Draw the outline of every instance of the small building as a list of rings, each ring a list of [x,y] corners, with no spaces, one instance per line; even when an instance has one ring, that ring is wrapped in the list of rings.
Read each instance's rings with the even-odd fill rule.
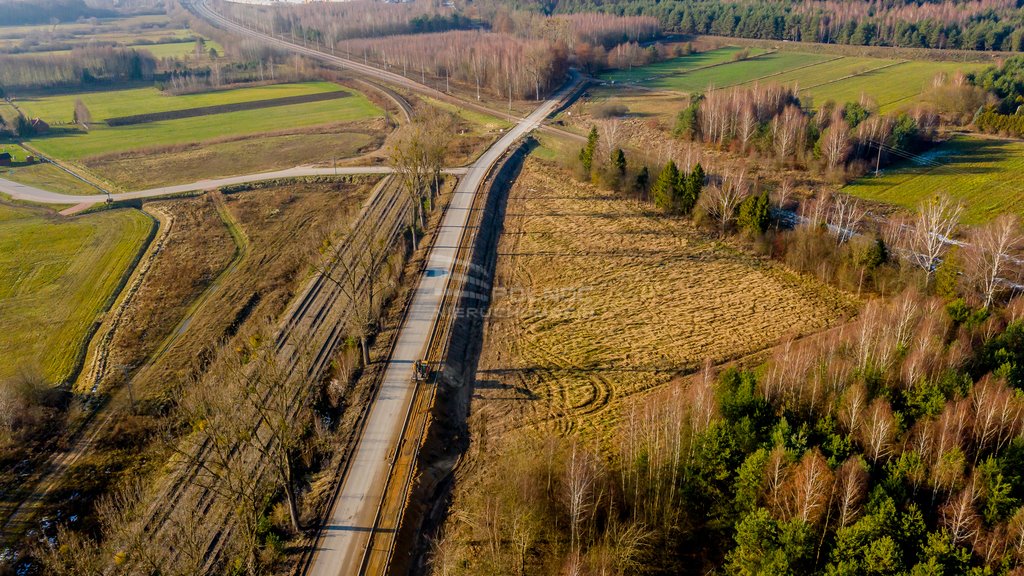
[[[11,166],[13,161],[12,155],[7,152],[2,152],[0,155],[0,166]]]
[[[26,163],[30,164],[34,164],[36,162],[36,158],[32,155],[27,155],[26,158]]]
[[[50,129],[50,125],[46,122],[40,118],[33,118],[31,121],[31,125],[35,132],[35,134],[42,134],[47,133]]]

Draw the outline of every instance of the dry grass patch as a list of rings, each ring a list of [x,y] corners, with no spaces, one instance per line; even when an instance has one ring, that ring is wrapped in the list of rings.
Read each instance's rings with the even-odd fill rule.
[[[209,142],[139,150],[125,153],[102,155],[84,159],[83,164],[90,170],[129,190],[183,183],[206,179],[289,168],[300,165],[324,163],[350,158],[375,150],[382,145],[388,129],[383,118],[352,123],[343,123],[309,129],[286,130],[245,138],[229,137]]]
[[[855,310],[851,298],[771,262],[748,255],[697,233],[689,223],[653,212],[650,207],[571,180],[563,171],[531,158],[510,193],[505,232],[500,244],[496,291],[479,370],[474,410],[493,432],[529,425],[564,432],[580,429],[585,433],[607,430],[621,400],[659,386],[698,367],[707,358],[717,363],[754,353],[789,335],[804,335],[832,325]]]
[[[208,194],[197,198],[148,204],[148,209],[165,215],[166,237],[137,291],[125,306],[118,327],[110,339],[107,378],[116,380],[122,377],[119,367],[136,368],[152,354],[164,338],[168,337],[195,299],[208,287],[231,260],[235,250],[229,231],[218,215],[214,201]]]
[[[354,183],[309,184],[298,183],[224,196],[221,210],[236,233],[244,236],[247,252],[238,265],[224,277],[195,313],[182,334],[157,361],[145,384],[155,387],[148,392],[159,395],[184,382],[187,374],[198,367],[196,361],[211,358],[219,344],[241,332],[246,324],[259,323],[278,318],[312,271],[311,265],[329,231],[355,216],[375,182],[370,178]]]

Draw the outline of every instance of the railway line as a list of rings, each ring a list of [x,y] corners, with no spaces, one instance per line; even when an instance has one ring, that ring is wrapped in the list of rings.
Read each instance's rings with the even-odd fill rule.
[[[540,126],[551,113],[574,99],[582,82],[575,72],[568,85],[523,118],[471,164],[452,197],[426,258],[426,263],[404,317],[375,394],[358,434],[357,443],[338,485],[330,513],[321,531],[306,573],[317,576],[346,576],[365,573],[372,534],[377,530],[395,455],[401,445],[417,390],[413,377],[416,364],[431,350],[442,308],[451,298],[450,281],[455,272],[478,193],[494,165],[519,139]],[[249,29],[216,13],[202,0],[197,0],[188,6],[197,15],[224,29],[287,51],[308,56],[380,81],[448,101],[454,99],[449,95],[391,72],[298,45],[276,37]]]
[[[411,203],[393,178],[386,178],[377,189],[357,219],[352,231],[338,247],[329,270],[316,274],[287,312],[274,337],[275,354],[285,369],[288,377],[314,378],[322,372],[343,335],[347,319],[345,298],[342,287],[344,268],[341,263],[366,250],[370,242],[382,241],[392,247],[404,230]],[[145,518],[146,532],[152,540],[161,540],[173,507],[166,503],[187,501],[186,492],[194,489],[193,497],[210,525],[223,526],[226,531],[231,530],[227,512],[215,506],[215,493],[196,482],[202,472],[202,463],[210,454],[209,439],[194,447],[194,455],[179,466],[166,490],[151,503]],[[216,534],[209,545],[208,563],[211,568],[218,560],[223,540],[223,531]],[[241,454],[238,445],[229,447],[229,458],[252,458],[251,454]],[[265,463],[260,463],[254,473],[259,476],[267,473]],[[332,276],[337,282],[327,279],[328,274]],[[296,406],[300,399],[294,398]]]

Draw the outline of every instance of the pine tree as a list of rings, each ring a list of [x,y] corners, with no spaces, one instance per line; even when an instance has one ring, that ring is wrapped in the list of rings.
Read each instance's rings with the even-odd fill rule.
[[[579,157],[581,163],[585,174],[589,176],[592,172],[594,156],[596,151],[598,139],[598,133],[596,127],[592,127],[587,139],[587,144],[580,150]]]
[[[703,188],[705,175],[702,166],[698,163],[690,174],[680,173],[678,179],[675,204],[678,211],[685,214],[690,214],[696,206]]]
[[[621,177],[626,175],[627,163],[624,152],[620,147],[612,154],[612,163],[616,173]]]
[[[680,173],[674,161],[669,161],[661,172],[652,189],[652,193],[656,206],[667,211],[674,211]]]
[[[650,175],[647,167],[645,164],[637,174],[634,181],[634,190],[639,193],[646,194],[649,184]]]
[[[767,230],[769,222],[769,198],[766,191],[749,197],[742,202],[739,209],[739,213],[738,224],[741,229],[753,235],[763,234]]]

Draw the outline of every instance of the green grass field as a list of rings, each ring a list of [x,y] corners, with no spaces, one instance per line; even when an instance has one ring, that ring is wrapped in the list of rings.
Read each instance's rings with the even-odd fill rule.
[[[196,44],[194,41],[178,42],[169,42],[137,43],[140,38],[128,37],[130,38],[112,39],[108,41],[119,43],[126,47],[141,51],[148,51],[157,59],[170,57],[175,58],[194,57]],[[24,52],[9,55],[15,58],[23,58],[40,57],[71,54],[72,50],[68,49],[56,50]],[[223,54],[223,48],[220,44],[207,39],[205,43],[206,48],[200,58],[204,61],[209,61],[209,48],[215,48],[218,54]],[[167,35],[162,35],[158,38],[162,39]]]
[[[80,92],[41,97],[19,96],[16,102],[28,115],[42,118],[51,123],[72,121],[75,101],[80,98],[87,105],[95,123],[111,118],[143,113],[152,113],[201,107],[337,91],[343,89],[336,84],[328,82],[307,82],[303,83],[282,84],[180,95],[172,95],[150,87],[119,90]]]
[[[60,382],[70,376],[91,326],[105,308],[153,227],[150,218],[136,210],[109,211],[68,220],[59,220],[40,210],[0,205],[0,313],[0,378],[10,377],[22,369],[37,370],[53,382]]]
[[[634,82],[657,76],[661,76],[680,73],[697,68],[730,62],[737,53],[742,52],[742,47],[728,46],[703,52],[695,53],[627,70],[618,70],[610,71],[600,75],[600,79],[621,82]],[[750,54],[759,54],[764,50],[753,49]]]
[[[802,91],[827,83],[836,81],[846,77],[865,73],[886,66],[897,64],[898,60],[889,60],[873,58],[853,57],[843,57],[836,59],[827,60],[817,64],[781,73],[771,77],[770,81],[785,85],[798,85]]]
[[[972,63],[923,61],[904,61],[876,58],[814,54],[785,50],[735,62],[731,61],[732,55],[741,50],[735,46],[719,49],[665,61],[627,71],[622,70],[606,73],[602,79],[626,82],[636,82],[645,87],[684,92],[701,92],[712,86],[719,88],[756,82],[767,82],[799,86],[801,95],[810,97],[816,107],[830,100],[839,103],[861,100],[861,96],[868,96],[884,113],[911,102],[927,88],[939,73],[951,74],[958,70],[968,72],[982,68],[986,64]]]
[[[868,175],[843,188],[844,192],[866,199],[913,209],[934,194],[943,193],[962,201],[965,209],[964,224],[978,224],[1004,212],[1012,212],[1024,217],[1024,183],[1020,176],[1024,171],[1024,143],[981,138],[958,137],[924,154],[924,161],[903,163],[886,170],[879,176]]]
[[[93,156],[163,146],[200,142],[231,136],[251,135],[288,128],[298,128],[361,120],[382,115],[382,111],[359,93],[351,92],[350,96],[340,99],[234,112],[116,127],[94,124],[89,132],[55,130],[49,134],[32,138],[31,143],[45,153],[61,159],[76,160]],[[61,114],[70,114],[75,98],[81,97],[92,113],[94,120],[146,112],[155,112],[339,90],[337,85],[329,83],[305,83],[241,89],[183,96],[164,96],[152,88],[103,93],[74,94],[41,99],[21,104],[30,114],[51,119]]]
[[[771,81],[773,75],[805,66],[815,65],[834,58],[833,56],[795,52],[776,52],[761,56],[708,68],[701,69],[688,73],[657,78],[644,84],[651,88],[691,92],[703,91],[712,86],[719,88],[760,80]]]
[[[165,43],[132,45],[131,47],[138,50],[144,50],[148,51],[157,59],[169,57],[180,58],[187,56],[194,56],[196,46],[195,42],[176,42],[174,43]],[[224,53],[223,47],[215,42],[208,40],[205,43],[205,52],[199,57],[204,60],[209,58],[209,49],[214,48],[219,55]]]
[[[941,73],[951,74],[958,70],[967,72],[983,68],[984,64],[972,63],[920,61],[910,61],[883,68],[874,69],[850,78],[811,88],[800,93],[812,96],[815,103],[823,103],[829,100],[839,103],[859,101],[863,95],[870,97],[879,107],[882,112],[887,112],[902,105],[912,103],[914,97],[919,95],[929,87],[936,76]]]

